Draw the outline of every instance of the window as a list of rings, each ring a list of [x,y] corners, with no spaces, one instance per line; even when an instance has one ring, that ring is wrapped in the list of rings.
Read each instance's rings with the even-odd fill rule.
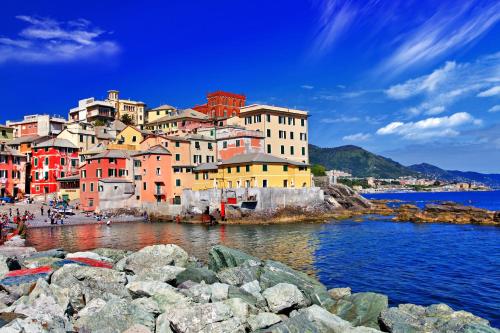
[[[290,154],[293,155],[294,155],[294,148],[292,145],[290,148]]]
[[[305,148],[306,147],[303,147],[301,148],[302,156],[305,156],[306,155]]]
[[[78,159],[72,159],[71,161],[71,165],[72,167],[76,167],[78,164]]]
[[[283,187],[286,188],[288,187],[288,180],[283,180]]]
[[[195,147],[196,149],[200,149],[201,147],[199,142],[197,140],[195,143]]]
[[[94,192],[94,183],[90,183],[90,192]]]
[[[47,180],[48,180],[49,177],[48,172],[47,170],[45,173],[44,171],[44,179]]]
[[[180,142],[178,141],[175,142],[175,147],[180,147]]]
[[[239,173],[240,173],[240,166],[237,166],[236,168],[236,172]]]
[[[94,144],[95,144],[95,138],[93,135],[91,138],[91,143]]]
[[[288,165],[283,165],[283,171],[286,172],[288,171]]]
[[[116,163],[116,159],[114,158],[110,158],[109,161],[109,163]]]
[[[180,161],[180,154],[176,154],[175,156],[175,160],[178,161]]]
[[[204,172],[203,177],[204,180],[208,180],[209,179],[209,175],[208,172]]]
[[[282,139],[286,139],[286,131],[284,131],[280,130],[279,133],[279,138]]]
[[[132,142],[136,142],[137,141],[137,137],[135,136],[132,137]]]
[[[82,170],[81,173],[81,178],[84,179],[86,178],[86,170]]]
[[[228,174],[232,173],[231,172],[231,167],[228,167],[227,170]]]
[[[267,153],[270,154],[272,153],[271,144],[268,144],[267,147]]]
[[[236,147],[240,147],[240,141],[238,138],[236,141]]]
[[[66,162],[65,158],[61,158],[60,162],[63,167],[66,163]]]
[[[227,148],[228,144],[227,146],[227,141],[223,141],[223,148]]]
[[[195,173],[195,180],[199,180],[199,174],[197,173]]]
[[[267,137],[271,137],[271,130],[269,129],[267,129]]]
[[[159,161],[161,160],[161,156],[156,156],[156,160]]]
[[[103,192],[103,187],[104,186],[100,185],[98,187],[98,192]]]
[[[82,192],[85,192],[86,190],[86,185],[84,182],[82,185]]]
[[[283,145],[281,145],[281,154],[285,154],[285,146]]]
[[[96,172],[96,177],[98,178],[102,178],[102,169],[97,169]]]
[[[47,156],[44,161],[45,166],[46,165],[49,165],[49,159]]]
[[[301,119],[301,126],[304,127],[305,125],[305,119]]]
[[[290,139],[293,140],[294,138],[294,133],[292,132],[290,132]]]
[[[176,179],[176,186],[179,187],[181,186],[181,180],[180,179]]]
[[[268,170],[268,165],[264,164],[262,166],[262,171],[267,172]]]
[[[147,190],[147,183],[145,182],[143,182],[143,190]]]
[[[265,178],[262,182],[262,186],[263,188],[267,188],[268,184],[267,185],[267,181]]]
[[[35,158],[34,161],[34,165],[35,167],[38,166],[38,158]]]
[[[279,124],[285,124],[285,117],[283,116],[279,116]]]
[[[108,177],[115,177],[116,175],[116,169],[108,169]]]
[[[80,134],[79,137],[80,144],[81,143],[85,142],[84,141],[84,136]]]
[[[271,122],[271,115],[269,114],[267,114],[266,117],[267,122]]]
[[[211,150],[213,149],[213,147],[211,142],[209,142],[208,145],[208,149]]]
[[[156,175],[159,176],[161,175],[161,170],[162,169],[158,168],[156,170]]]
[[[134,160],[134,167],[141,167],[142,165],[141,161],[139,160]]]
[[[246,165],[245,167],[245,171],[248,172],[250,172],[250,165]]]

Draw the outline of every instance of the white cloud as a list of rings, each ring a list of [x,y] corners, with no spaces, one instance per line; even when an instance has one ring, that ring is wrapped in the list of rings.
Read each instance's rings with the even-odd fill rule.
[[[396,74],[411,67],[427,63],[445,55],[454,50],[465,47],[481,37],[500,20],[500,2],[496,1],[489,3],[480,4],[474,1],[456,2],[453,8],[449,3],[445,4],[422,24],[418,26],[406,36],[395,41],[399,45],[393,54],[379,67],[379,72]]]
[[[370,139],[371,138],[371,134],[367,133],[355,133],[357,134],[348,135],[343,137],[342,140],[345,141],[351,141],[355,142],[366,141]]]
[[[320,120],[323,123],[347,123],[356,122],[360,120],[360,118],[358,117],[352,117],[341,115],[343,116],[341,116],[337,118],[324,118]]]
[[[8,37],[0,37],[0,64],[9,61],[44,63],[67,61],[78,59],[114,55],[119,51],[119,46],[113,41],[102,39],[106,32],[98,28],[92,27],[90,21],[83,19],[65,22],[61,22],[48,18],[41,18],[23,15],[15,17],[29,25],[19,32],[19,37],[10,38]]]
[[[500,105],[496,105],[492,107],[487,111],[489,112],[493,112],[491,113],[498,112],[500,111]]]
[[[414,106],[408,107],[404,110],[405,114],[411,117],[417,116],[421,114],[432,115],[443,113],[452,104],[461,99],[474,96],[484,89],[485,91],[479,94],[488,94],[493,93],[492,89],[500,82],[500,52],[480,58],[476,61],[471,63],[464,63],[448,62],[443,66],[433,71],[429,74],[408,80],[402,83],[394,85],[385,90],[385,94],[391,99],[397,100],[420,99],[420,103]]]
[[[422,140],[441,137],[450,137],[459,135],[461,133],[457,130],[464,125],[481,125],[481,120],[475,118],[466,112],[460,112],[449,116],[428,118],[415,122],[393,122],[377,130],[377,135],[398,135],[410,140]]]
[[[310,85],[301,85],[301,88],[308,90],[310,90],[314,89],[314,86]]]
[[[500,86],[496,86],[481,92],[476,96],[481,97],[492,97],[498,95],[500,95]]]

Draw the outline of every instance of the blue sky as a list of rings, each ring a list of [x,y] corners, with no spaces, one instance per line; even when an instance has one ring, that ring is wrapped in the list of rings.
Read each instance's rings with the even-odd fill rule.
[[[246,94],[250,103],[264,103],[307,109],[310,113],[310,142],[322,146],[357,145],[405,164],[427,162],[449,169],[500,172],[500,23],[500,3],[496,1],[346,1],[324,0],[296,1],[72,1],[22,1],[5,0],[0,13],[0,96],[3,102],[0,122],[35,113],[65,114],[80,99],[93,96],[103,98],[107,89],[119,89],[122,97],[142,100],[152,107],[166,103],[182,108],[205,102],[205,93],[219,89]]]

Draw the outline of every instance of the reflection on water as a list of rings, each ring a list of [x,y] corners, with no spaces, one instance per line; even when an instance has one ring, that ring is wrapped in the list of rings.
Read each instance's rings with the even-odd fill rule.
[[[338,223],[318,224],[302,224],[267,226],[221,226],[209,227],[197,225],[159,224],[115,224],[111,227],[97,225],[35,229],[28,231],[28,243],[40,250],[62,247],[69,251],[87,250],[98,247],[109,247],[136,250],[148,245],[162,243],[172,243],[180,245],[189,253],[206,261],[208,251],[214,244],[221,244],[244,251],[262,258],[278,260],[298,269],[317,276],[328,288],[350,286],[355,292],[374,291],[388,295],[390,304],[411,303],[426,305],[443,302],[457,309],[462,309],[488,319],[495,326],[500,326],[500,250],[499,246],[500,228],[494,227],[467,225],[397,223],[378,221],[363,222],[343,221]]]
[[[30,229],[28,235],[28,244],[42,250],[59,247],[72,252],[93,249],[99,247],[107,247],[136,250],[152,244],[165,244],[170,243],[179,245],[189,253],[201,259],[206,260],[209,249],[214,245],[221,244],[247,252],[261,258],[277,260],[310,274],[314,274],[314,261],[313,254],[315,250],[315,232],[320,229],[320,225],[243,226],[239,225],[230,226],[224,225],[210,227],[199,225],[160,223],[155,224],[137,223],[123,224],[115,224],[110,227],[103,225],[86,225],[82,226]]]

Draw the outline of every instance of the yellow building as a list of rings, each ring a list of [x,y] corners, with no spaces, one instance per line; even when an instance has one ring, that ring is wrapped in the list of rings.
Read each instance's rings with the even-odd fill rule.
[[[154,123],[159,119],[171,114],[175,111],[176,111],[176,108],[170,105],[165,104],[158,107],[146,111],[146,122],[149,123]]]
[[[14,129],[13,128],[2,125],[0,125],[0,142],[3,142],[12,140],[13,138]]]
[[[115,140],[108,145],[108,149],[136,150],[141,150],[141,143],[146,137],[152,133],[147,131],[138,129],[132,126],[127,126],[118,134]]]
[[[281,107],[255,104],[247,106],[241,108],[239,117],[243,119],[243,125],[246,129],[261,131],[264,135],[265,153],[277,156],[298,162],[309,163],[308,152],[308,112],[299,110]]]
[[[203,190],[217,188],[248,188],[255,187],[292,188],[311,187],[311,174],[308,165],[304,163],[292,161],[267,154],[261,153],[251,153],[247,154],[238,155],[219,164],[209,163],[201,164],[193,170],[195,177],[193,186],[193,190]]]
[[[106,101],[112,104],[116,111],[116,115],[117,119],[122,119],[123,115],[128,115],[134,124],[142,127],[145,123],[145,103],[140,101],[135,101],[128,99],[119,99],[119,91],[115,90],[108,90],[108,97]]]

